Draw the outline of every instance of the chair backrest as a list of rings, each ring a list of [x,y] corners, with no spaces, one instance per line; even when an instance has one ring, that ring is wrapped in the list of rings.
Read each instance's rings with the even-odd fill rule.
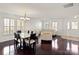
[[[18,30],[17,33],[21,33],[21,30]]]
[[[36,34],[31,34],[30,37],[30,39],[34,39],[35,41],[36,37]]]
[[[16,33],[14,33],[14,37],[17,39],[21,39],[20,34]]]
[[[17,38],[17,34],[15,32],[14,34],[14,38]]]

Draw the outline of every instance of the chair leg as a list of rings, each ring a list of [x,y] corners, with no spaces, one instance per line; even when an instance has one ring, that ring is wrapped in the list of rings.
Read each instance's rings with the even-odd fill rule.
[[[22,44],[21,46],[22,42],[20,38],[20,49],[22,48]]]
[[[25,49],[27,45],[23,39],[23,49]]]
[[[36,41],[33,45],[33,52],[35,55],[36,51]]]
[[[18,53],[17,52],[17,42],[18,41],[14,40],[14,54]]]
[[[33,46],[33,50],[36,50],[36,43],[34,43]]]

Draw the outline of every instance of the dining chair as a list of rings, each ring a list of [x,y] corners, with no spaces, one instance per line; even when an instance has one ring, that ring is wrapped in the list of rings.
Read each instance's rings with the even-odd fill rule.
[[[32,50],[36,50],[36,39],[35,34],[31,34],[33,35],[29,35],[31,36],[29,37],[25,39],[24,38],[23,45],[24,47],[28,47],[34,49]]]
[[[21,49],[22,45],[22,43],[21,39],[20,34],[16,33],[14,33],[14,45],[16,49],[19,48]]]

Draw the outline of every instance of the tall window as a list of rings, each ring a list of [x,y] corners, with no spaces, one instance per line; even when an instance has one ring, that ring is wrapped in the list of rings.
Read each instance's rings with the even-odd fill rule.
[[[5,18],[4,21],[4,32],[5,34],[9,34],[14,32],[14,19]]]
[[[57,31],[57,24],[59,23],[55,22],[52,22],[52,29],[56,31]]]
[[[10,33],[13,33],[14,31],[14,27],[15,27],[14,23],[14,19],[10,19]]]
[[[71,23],[72,25],[72,29],[78,29],[78,22],[73,22]]]

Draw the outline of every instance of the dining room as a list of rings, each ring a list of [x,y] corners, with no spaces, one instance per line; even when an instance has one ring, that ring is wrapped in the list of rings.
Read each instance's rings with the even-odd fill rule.
[[[79,35],[78,37],[79,33],[79,3],[0,3],[0,55],[78,55],[79,53]],[[75,46],[75,50],[74,48]]]

